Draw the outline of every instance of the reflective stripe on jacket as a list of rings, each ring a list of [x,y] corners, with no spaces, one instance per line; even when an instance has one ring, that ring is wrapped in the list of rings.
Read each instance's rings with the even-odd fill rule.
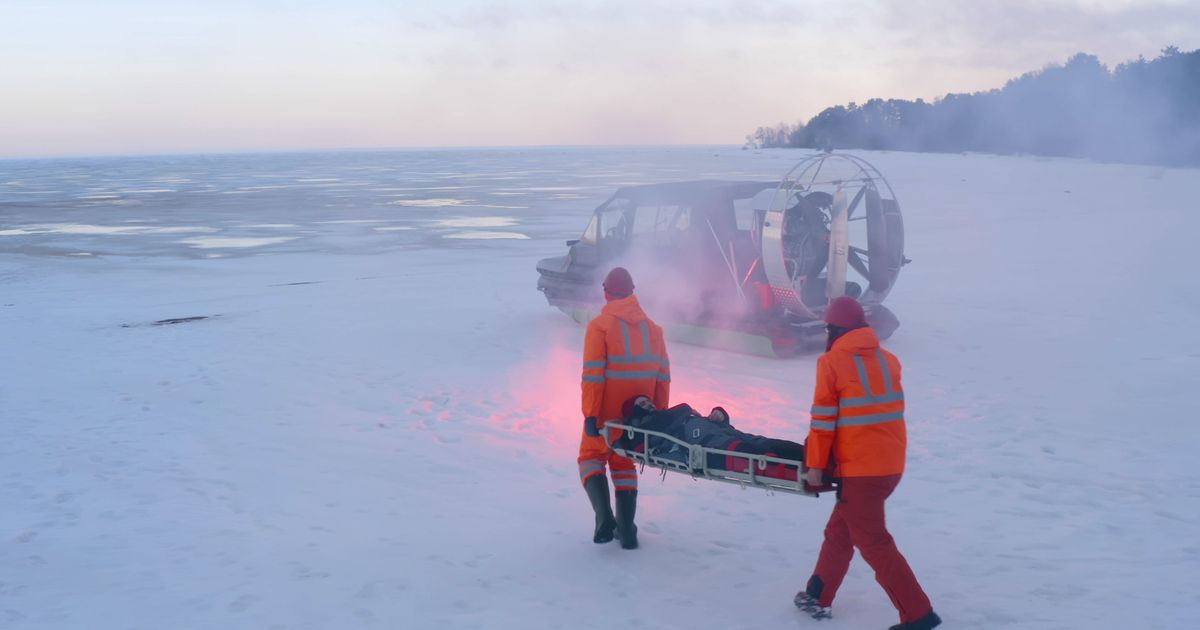
[[[832,459],[841,477],[878,476],[901,474],[905,467],[906,433],[904,418],[904,396],[901,384],[901,367],[897,357],[881,348],[874,332],[869,327],[849,331],[834,342],[832,349],[818,359],[816,385],[805,461],[810,467],[828,469]]]
[[[648,318],[638,303],[636,295],[606,303],[599,315],[589,322],[585,337],[582,378],[582,409],[584,417],[597,417],[600,427],[608,420],[621,419],[621,407],[625,401],[637,395],[649,396],[657,408],[666,409],[669,403],[670,368],[662,329]]]

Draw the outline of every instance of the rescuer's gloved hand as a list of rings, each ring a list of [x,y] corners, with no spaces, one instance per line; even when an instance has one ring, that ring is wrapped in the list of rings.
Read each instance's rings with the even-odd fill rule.
[[[587,417],[584,422],[584,430],[586,435],[593,437],[600,437],[600,431],[598,425],[597,417]]]
[[[811,468],[807,470],[806,479],[807,486],[814,487],[818,487],[825,484],[824,475],[824,470],[815,468]]]

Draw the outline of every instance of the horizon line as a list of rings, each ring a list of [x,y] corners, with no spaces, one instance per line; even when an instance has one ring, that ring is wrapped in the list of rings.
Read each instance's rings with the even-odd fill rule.
[[[355,147],[252,149],[229,149],[128,152],[73,153],[21,155],[0,155],[0,161],[35,161],[40,160],[175,157],[302,154],[311,153],[355,153],[421,151],[490,150],[553,149],[622,148],[699,148],[703,147],[724,148],[746,147],[746,143],[649,143],[641,144],[619,143],[610,144],[600,143],[585,144],[478,145],[402,146],[380,147]],[[792,149],[801,149],[797,147],[782,147]]]

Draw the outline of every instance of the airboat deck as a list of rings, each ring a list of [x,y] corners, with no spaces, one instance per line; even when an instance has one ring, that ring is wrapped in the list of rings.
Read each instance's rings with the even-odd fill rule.
[[[818,493],[808,489],[804,482],[805,465],[801,461],[765,455],[746,453],[708,447],[690,443],[667,433],[642,429],[609,420],[600,431],[614,452],[642,464],[660,470],[686,474],[694,478],[713,480],[772,491],[817,497]],[[680,451],[687,454],[684,460],[653,454],[650,447],[651,437],[668,441],[678,446]],[[710,455],[740,459],[746,461],[746,473],[708,466]],[[797,467],[797,477],[795,481],[761,474],[771,463]],[[642,450],[622,447],[614,443],[620,430],[633,437],[633,443],[641,443]]]

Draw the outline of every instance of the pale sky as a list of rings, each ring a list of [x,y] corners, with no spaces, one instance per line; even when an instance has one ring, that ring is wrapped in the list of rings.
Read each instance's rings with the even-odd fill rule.
[[[737,144],[757,126],[806,120],[828,106],[877,97],[932,99],[945,94],[1000,87],[1007,79],[1083,51],[1111,65],[1142,55],[1152,59],[1166,45],[1200,49],[1200,0],[534,0],[522,1],[442,0],[146,0],[0,0],[0,157],[57,155],[396,147],[597,144]]]

